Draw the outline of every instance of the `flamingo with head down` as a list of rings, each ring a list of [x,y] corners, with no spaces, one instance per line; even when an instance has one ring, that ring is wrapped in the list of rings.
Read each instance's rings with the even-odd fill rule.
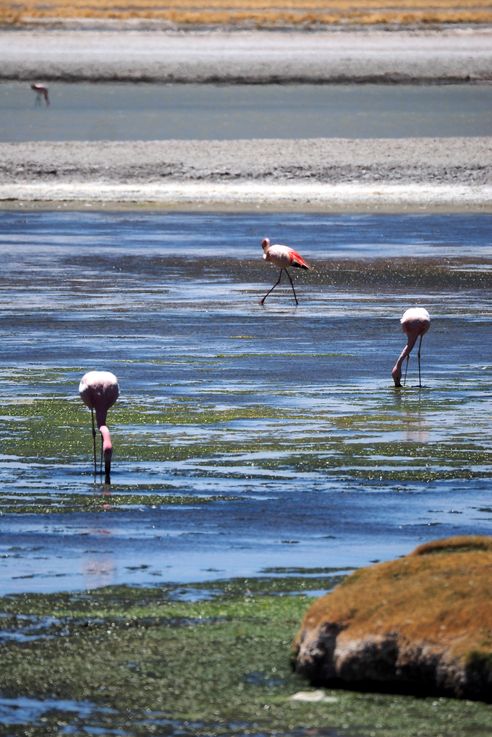
[[[418,352],[419,387],[421,387],[421,349],[422,339],[424,335],[429,329],[431,320],[428,312],[425,308],[419,307],[414,307],[405,311],[400,321],[402,329],[407,334],[407,342],[395,365],[392,370],[392,376],[396,387],[401,387],[401,370],[403,362],[406,358],[406,365],[404,381],[405,384],[410,354],[418,338],[419,339]]]
[[[36,104],[40,104],[42,98],[44,98],[47,107],[50,104],[48,88],[44,85],[40,83],[31,83],[31,89],[36,92]]]
[[[96,423],[101,435],[101,474],[102,472],[102,459],[104,456],[105,476],[105,482],[110,484],[110,478],[112,455],[112,444],[110,432],[106,424],[108,410],[116,401],[119,395],[118,380],[113,373],[106,371],[90,371],[83,376],[80,382],[79,389],[80,396],[85,405],[91,409],[93,442],[94,460],[94,474],[97,474],[96,440]]]

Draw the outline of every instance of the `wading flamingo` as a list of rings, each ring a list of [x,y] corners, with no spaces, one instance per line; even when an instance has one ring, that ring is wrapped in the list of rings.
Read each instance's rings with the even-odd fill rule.
[[[50,103],[49,98],[48,88],[40,83],[31,83],[31,89],[36,92],[36,104],[41,104],[41,98],[44,98],[47,107]]]
[[[421,345],[423,336],[429,329],[431,320],[427,310],[420,307],[414,307],[405,311],[400,321],[403,332],[407,335],[407,342],[392,371],[392,376],[396,387],[401,387],[401,367],[406,357],[406,364],[404,382],[405,384],[410,354],[418,338],[419,338],[418,355],[419,386],[421,387],[421,364],[420,360],[421,352]]]
[[[285,245],[275,244],[271,245],[269,238],[264,238],[262,242],[263,255],[263,259],[272,263],[280,269],[280,273],[277,281],[259,302],[262,306],[268,296],[280,282],[284,271],[287,275],[291,285],[295,301],[297,306],[298,301],[292,280],[287,267],[292,267],[306,269],[310,268],[306,261],[293,249]]]
[[[116,401],[119,395],[119,388],[117,378],[113,373],[106,371],[90,371],[83,376],[80,382],[79,389],[80,396],[85,405],[91,409],[94,461],[94,474],[97,474],[96,440],[96,423],[101,435],[102,444],[101,449],[101,474],[102,472],[102,459],[104,455],[105,475],[105,482],[110,484],[110,477],[112,453],[112,445],[110,433],[106,423],[107,414],[109,409]]]

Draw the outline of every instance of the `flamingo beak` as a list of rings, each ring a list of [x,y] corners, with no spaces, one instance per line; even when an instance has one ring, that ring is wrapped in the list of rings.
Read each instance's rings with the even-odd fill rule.
[[[111,438],[109,430],[106,425],[101,425],[99,429],[102,437],[103,443],[103,451],[105,470],[105,483],[109,484],[110,482],[111,463],[112,457],[112,445]]]

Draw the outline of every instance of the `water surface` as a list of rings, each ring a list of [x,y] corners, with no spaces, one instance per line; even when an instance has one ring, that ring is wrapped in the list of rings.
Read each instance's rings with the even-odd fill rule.
[[[492,521],[490,396],[492,369],[490,332],[492,271],[491,215],[336,216],[127,213],[2,212],[0,232],[0,371],[3,397],[0,469],[0,592],[73,590],[113,583],[189,582],[321,567],[347,568],[404,554],[428,539],[457,534],[490,534]],[[106,487],[93,477],[90,415],[77,396],[79,377],[92,368],[113,370],[120,379],[121,397],[109,417],[115,449],[112,485]],[[423,389],[417,387],[416,357],[410,363],[407,386],[399,391],[392,386],[390,371],[405,342],[398,323],[403,310],[415,304],[425,305],[432,315],[432,328],[422,344]],[[260,240],[264,236],[296,246],[314,268],[294,275],[300,303],[296,308],[288,284],[279,287],[261,308],[257,301],[276,280],[276,271],[261,260]]]
[[[53,83],[49,86],[51,101],[50,108],[39,102],[27,83],[0,83],[0,141],[129,140],[283,138],[339,137],[343,138],[488,136],[492,128],[492,87],[488,85],[452,85],[436,86],[414,85],[283,85],[109,84],[79,84]]]

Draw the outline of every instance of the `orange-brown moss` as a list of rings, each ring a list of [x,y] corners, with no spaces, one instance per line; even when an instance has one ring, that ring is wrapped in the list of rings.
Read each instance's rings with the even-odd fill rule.
[[[205,5],[197,0],[169,0],[165,4],[152,0],[130,0],[124,5],[118,0],[75,0],[69,4],[66,0],[35,0],[23,3],[15,0],[4,0],[0,9],[0,23],[21,24],[34,20],[53,19],[84,19],[91,18],[123,21],[131,19],[164,21],[178,25],[233,25],[248,24],[260,27],[348,24],[353,23],[363,25],[379,24],[486,23],[492,22],[492,0],[465,0],[458,4],[449,0],[436,0],[430,8],[424,0],[400,0],[396,3],[385,0],[364,0],[363,4],[347,0],[336,0],[328,7],[317,0],[230,0],[226,3],[221,0],[211,0]]]
[[[308,647],[314,653],[317,634],[328,627],[337,631],[336,646],[339,651],[363,642],[382,642],[392,638],[397,640],[399,664],[408,661],[408,653],[425,650],[443,657],[449,663],[453,662],[464,670],[474,657],[491,663],[492,659],[492,537],[457,537],[425,544],[402,559],[363,569],[350,576],[332,592],[316,601],[307,612],[295,642],[295,648],[298,652],[302,643],[310,643]]]
[[[441,539],[429,542],[419,546],[409,555],[424,555],[436,553],[449,553],[479,551],[492,551],[492,537],[476,536],[456,536],[456,537]]]
[[[403,559],[360,570],[349,577],[331,593],[315,602],[306,615],[303,627],[317,627],[326,620],[341,622],[344,627],[350,627],[351,636],[356,637],[370,629],[374,636],[397,629],[410,639],[424,639],[430,643],[446,641],[454,655],[463,655],[476,643],[477,630],[481,632],[481,639],[492,648],[492,601],[491,592],[492,570],[492,538],[464,537],[438,541],[420,547]],[[441,555],[427,555],[439,551]]]

